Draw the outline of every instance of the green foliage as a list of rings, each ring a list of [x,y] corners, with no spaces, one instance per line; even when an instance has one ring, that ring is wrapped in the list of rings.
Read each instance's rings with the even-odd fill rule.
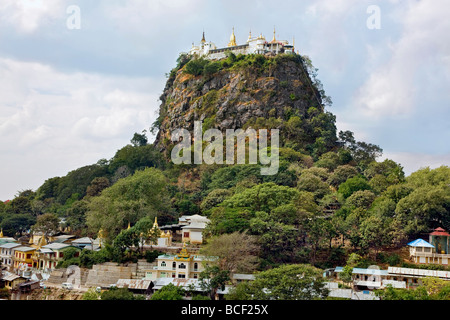
[[[323,299],[328,296],[328,289],[324,288],[324,279],[322,276],[322,271],[309,265],[285,265],[256,274],[255,280],[249,283],[241,283],[237,285],[236,289],[232,289],[229,295],[226,296],[227,300],[306,300]]]
[[[26,214],[17,214],[15,215],[9,215],[4,218],[1,223],[0,226],[6,236],[20,236],[32,226],[36,223],[36,219]]]
[[[209,61],[203,58],[200,58],[191,60],[184,66],[184,72],[191,75],[198,76],[202,75],[204,71],[206,66],[211,63]]]
[[[167,182],[165,177],[159,170],[152,168],[148,168],[142,171],[138,171],[132,176],[120,180],[110,188],[103,190],[101,195],[92,199],[88,206],[89,208],[86,220],[89,227],[96,232],[101,229],[107,232],[107,236],[110,241],[126,227],[129,222],[133,223],[146,216],[153,217],[166,215],[169,209],[167,205],[169,201],[166,197],[166,186]]]
[[[83,294],[82,300],[101,300],[101,294],[98,292],[97,292],[95,288],[90,288],[88,291]]]
[[[118,301],[135,300],[144,300],[144,297],[139,295],[135,295],[127,289],[125,288],[112,288],[103,292],[101,295],[101,300],[114,300]]]
[[[274,183],[262,183],[264,184],[257,185],[238,194],[233,195],[231,198],[225,200],[222,204],[223,206],[233,208],[248,208],[254,212],[259,211],[265,211],[269,212],[270,210],[279,206],[290,202],[294,197],[298,195],[298,191],[292,188],[277,185]]]
[[[362,177],[358,176],[347,179],[345,183],[342,183],[339,187],[338,192],[340,193],[346,198],[350,197],[353,193],[357,191],[370,190],[370,186],[367,181]]]
[[[172,284],[168,284],[157,291],[152,295],[151,300],[183,300],[183,298],[185,294],[184,289],[180,287],[178,287]]]

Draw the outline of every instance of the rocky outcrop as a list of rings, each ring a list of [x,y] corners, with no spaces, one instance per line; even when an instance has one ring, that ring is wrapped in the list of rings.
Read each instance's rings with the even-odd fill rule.
[[[194,125],[194,121],[203,121],[203,129],[216,128],[221,130],[254,127],[264,125],[264,121],[272,118],[271,124],[281,124],[294,114],[304,118],[308,117],[307,111],[310,107],[314,107],[323,113],[322,107],[319,103],[320,95],[314,87],[299,56],[291,56],[284,55],[275,57],[264,57],[270,61],[263,67],[259,66],[237,67],[225,68],[215,74],[207,76],[203,75],[195,76],[186,73],[183,68],[177,71],[174,79],[170,79],[161,98],[162,104],[160,108],[159,129],[155,144],[162,152],[170,145],[171,132],[176,129],[183,128],[192,132]]]

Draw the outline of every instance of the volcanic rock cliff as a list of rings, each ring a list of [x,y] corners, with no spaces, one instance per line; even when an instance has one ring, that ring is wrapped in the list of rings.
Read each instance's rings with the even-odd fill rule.
[[[221,130],[255,128],[278,129],[294,115],[304,122],[318,115],[324,113],[320,91],[314,84],[307,71],[304,60],[298,55],[279,55],[275,56],[249,55],[247,56],[232,56],[219,61],[210,61],[198,59],[180,63],[171,73],[161,98],[160,115],[154,126],[159,129],[155,144],[160,151],[166,151],[171,143],[171,132],[176,129],[181,128],[193,131],[195,121],[203,121],[203,129],[216,128]],[[312,144],[317,136],[310,131],[308,138]],[[196,64],[198,72],[190,64]]]

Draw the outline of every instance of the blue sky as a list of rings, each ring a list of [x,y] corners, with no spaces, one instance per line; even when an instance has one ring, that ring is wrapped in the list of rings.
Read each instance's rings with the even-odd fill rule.
[[[277,38],[291,41],[295,37],[296,48],[302,55],[308,55],[319,70],[319,78],[334,104],[328,109],[337,116],[338,130],[353,130],[357,139],[379,145],[384,149],[384,157],[400,162],[407,174],[426,166],[450,165],[450,42],[448,38],[450,31],[450,2],[443,0],[402,1],[398,0],[375,1],[355,0],[278,1],[152,0],[1,0],[0,6],[0,200],[12,199],[19,190],[38,188],[47,178],[64,175],[69,171],[104,158],[110,159],[118,149],[128,143],[133,134],[149,128],[156,117],[160,97],[166,81],[165,74],[173,67],[180,52],[189,50],[193,42],[198,42],[204,29],[207,40],[225,47],[234,26],[238,43],[245,43],[250,29],[254,35],[261,33],[270,39],[275,25]],[[380,8],[380,29],[369,29],[366,22],[372,15],[366,11],[372,4]],[[80,29],[69,29],[66,22],[72,15],[71,5],[80,9]]]

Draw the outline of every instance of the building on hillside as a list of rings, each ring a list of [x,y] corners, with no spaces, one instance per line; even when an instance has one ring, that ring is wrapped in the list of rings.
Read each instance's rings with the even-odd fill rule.
[[[437,228],[429,234],[429,240],[428,242],[422,239],[417,239],[407,244],[409,245],[410,251],[410,258],[413,262],[421,264],[435,264],[448,265],[450,257],[449,250],[450,238],[450,234],[441,228]]]
[[[408,288],[406,289],[415,288],[422,284],[422,279],[428,277],[433,277],[448,281],[450,281],[450,272],[446,271],[420,269],[393,267],[388,267],[388,269],[384,270],[369,268],[365,269],[363,268],[353,268],[352,273],[352,281],[351,283],[354,288],[358,290],[365,290],[382,289],[389,285],[395,288]],[[339,274],[343,271],[343,267],[336,267],[332,276],[339,280]]]
[[[40,270],[46,271],[50,271],[56,268],[58,262],[63,260],[64,256],[64,250],[70,248],[74,248],[80,251],[80,249],[69,244],[63,243],[52,243],[40,246],[35,252],[32,257],[33,263],[33,268]],[[79,252],[74,255],[78,256]]]
[[[158,237],[155,244],[150,242],[147,244],[154,245],[160,247],[168,247],[172,245],[172,235],[171,231],[167,230],[164,233],[159,226],[157,221],[157,217],[155,217],[155,222],[154,220],[153,228],[149,231],[151,232],[155,231],[158,233]]]
[[[182,232],[182,242],[188,242],[192,244],[203,244],[203,232],[210,221],[209,219],[203,216],[197,215],[192,216],[187,216],[186,219],[188,224],[182,227],[181,226]]]
[[[0,276],[0,288],[6,288],[10,290],[14,289],[20,285],[22,283],[26,282],[27,280],[28,279],[22,276],[7,272],[3,272]]]
[[[250,30],[249,36],[246,42],[242,44],[237,43],[234,27],[227,47],[218,48],[214,43],[205,41],[205,32],[203,32],[203,36],[198,46],[193,43],[189,53],[192,56],[204,57],[211,60],[218,60],[226,57],[227,52],[231,52],[236,55],[241,54],[264,54],[269,53],[278,54],[282,53],[291,54],[295,53],[294,39],[293,44],[289,44],[289,41],[276,39],[276,30],[274,29],[272,41],[267,41],[265,37],[261,34],[254,38]]]
[[[4,236],[3,229],[0,229],[0,245],[11,242],[15,242],[17,241],[13,238]]]
[[[28,269],[28,268],[32,268],[33,260],[32,262],[32,257],[36,250],[36,248],[25,246],[21,246],[14,249],[13,268],[19,270],[24,271]]]
[[[146,279],[153,280],[160,278],[172,278],[185,279],[190,278],[195,279],[199,278],[199,274],[204,270],[203,262],[210,261],[211,258],[199,255],[193,255],[189,253],[185,243],[181,251],[181,252],[175,255],[166,254],[158,256],[156,260],[157,264],[152,270],[146,272]]]
[[[22,246],[20,244],[11,242],[12,243],[7,243],[0,245],[0,258],[2,265],[2,267],[5,267],[8,271],[12,271],[13,266],[14,254],[14,249]]]

